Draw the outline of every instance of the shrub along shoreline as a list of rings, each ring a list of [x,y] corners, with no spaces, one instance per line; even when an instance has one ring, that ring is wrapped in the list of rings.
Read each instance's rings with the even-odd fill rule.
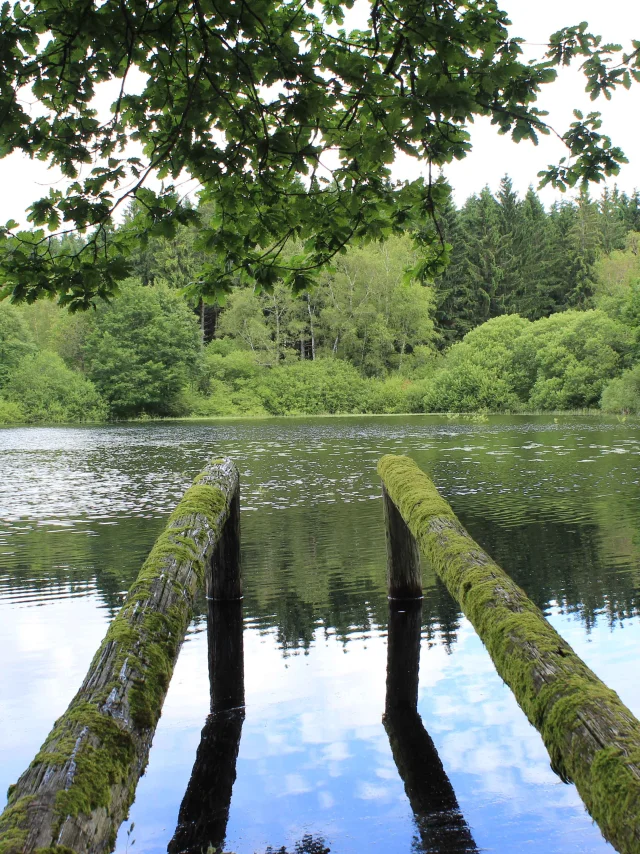
[[[149,337],[148,353],[132,354],[107,331],[85,345],[93,360],[86,374],[69,366],[58,353],[32,348],[6,370],[0,390],[0,424],[90,423],[174,418],[259,417],[296,415],[473,414],[600,410],[629,414],[640,413],[640,364],[634,364],[638,347],[634,329],[600,310],[568,311],[532,322],[513,314],[493,318],[470,332],[444,354],[406,358],[405,368],[380,377],[365,375],[349,362],[329,356],[264,365],[255,351],[238,346],[237,340],[226,336],[201,346],[187,310],[183,314],[183,341],[171,341],[163,358],[156,337]]]
[[[0,424],[91,423],[145,419],[354,414],[449,413],[515,413],[598,409],[619,414],[640,414],[640,231],[626,234],[626,248],[600,258],[594,294],[579,307],[550,306],[548,315],[507,313],[506,303],[486,302],[487,317],[453,342],[437,324],[440,285],[421,286],[403,274],[412,250],[405,237],[349,250],[313,290],[296,296],[279,283],[268,293],[237,286],[221,305],[190,305],[183,289],[158,278],[145,284],[143,278],[125,280],[117,298],[88,312],[72,314],[48,300],[17,306],[0,300]]]

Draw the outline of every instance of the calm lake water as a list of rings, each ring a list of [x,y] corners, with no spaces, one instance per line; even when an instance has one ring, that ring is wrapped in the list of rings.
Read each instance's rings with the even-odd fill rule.
[[[17,779],[73,696],[106,629],[167,516],[194,475],[213,454],[233,456],[241,470],[246,714],[234,730],[240,739],[230,808],[205,791],[201,794],[226,834],[223,851],[244,854],[275,852],[450,852],[466,850],[555,853],[612,851],[586,813],[574,787],[562,783],[551,770],[543,744],[496,673],[479,639],[438,580],[425,568],[418,712],[441,760],[405,788],[382,719],[385,702],[388,606],[385,590],[385,542],[376,462],[383,453],[407,453],[429,472],[472,534],[527,592],[590,667],[640,716],[640,682],[634,674],[640,639],[640,442],[636,423],[596,417],[521,417],[476,422],[429,417],[299,419],[71,428],[0,429],[0,791]],[[162,852],[170,844],[194,765],[216,739],[209,715],[205,603],[203,598],[181,652],[135,803],[117,841],[116,852]],[[434,832],[428,787],[435,772],[442,786],[452,786],[466,824],[466,838]]]

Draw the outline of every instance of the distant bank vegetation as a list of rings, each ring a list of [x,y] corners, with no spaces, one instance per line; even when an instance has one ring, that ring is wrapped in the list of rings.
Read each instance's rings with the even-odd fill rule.
[[[23,307],[0,302],[0,424],[85,422],[146,417],[193,417],[343,413],[451,412],[549,410],[601,407],[612,412],[640,413],[640,196],[607,192],[596,202],[585,193],[546,212],[532,189],[520,200],[506,178],[495,196],[487,189],[458,210],[451,205],[443,214],[444,236],[453,244],[452,263],[443,276],[427,287],[407,279],[404,270],[416,260],[411,240],[394,236],[384,242],[352,247],[309,291],[295,296],[281,285],[268,293],[238,287],[223,304],[208,305],[192,296],[206,260],[197,247],[197,236],[185,227],[173,240],[156,239],[132,261],[136,275],[124,283],[119,298],[90,312],[70,314],[47,300]]]

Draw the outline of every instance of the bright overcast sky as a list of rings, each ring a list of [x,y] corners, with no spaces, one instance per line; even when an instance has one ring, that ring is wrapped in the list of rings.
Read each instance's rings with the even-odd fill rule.
[[[541,56],[550,34],[564,26],[588,20],[591,31],[603,35],[605,41],[620,43],[629,48],[631,38],[640,38],[640,2],[634,0],[550,0],[501,0],[513,23],[513,34],[526,39],[527,59]],[[522,194],[530,184],[538,184],[537,173],[551,163],[556,163],[566,153],[563,145],[554,137],[542,137],[537,148],[525,141],[516,146],[509,137],[500,137],[487,120],[478,120],[471,130],[474,149],[464,160],[447,167],[445,173],[454,189],[456,203],[461,204],[470,194],[478,192],[487,184],[495,191],[502,176],[507,173],[512,177],[516,190]],[[585,81],[576,68],[562,69],[556,83],[544,88],[538,106],[549,111],[549,123],[562,134],[572,121],[572,109],[597,110],[603,112],[604,130],[625,152],[630,162],[622,168],[616,181],[620,188],[630,192],[640,185],[640,156],[637,152],[640,129],[640,84],[635,84],[629,92],[620,89],[609,103],[603,97],[592,103],[584,91]],[[41,162],[30,160],[19,153],[0,161],[0,223],[12,218],[24,222],[24,210],[31,202],[47,193],[58,177]],[[417,166],[412,160],[409,164],[399,164],[395,174],[400,178],[415,178]],[[541,194],[545,203],[551,203],[558,195],[547,187]]]

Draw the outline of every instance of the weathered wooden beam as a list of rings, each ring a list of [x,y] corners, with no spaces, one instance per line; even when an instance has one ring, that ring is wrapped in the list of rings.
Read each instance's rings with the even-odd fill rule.
[[[82,685],[66,712],[59,718],[37,756],[10,791],[8,805],[0,819],[0,854],[71,852],[95,854],[111,851],[119,827],[127,813],[143,770],[177,656],[192,615],[196,592],[205,585],[205,570],[237,504],[240,480],[235,465],[228,459],[214,460],[195,480],[169,518],[167,526],[155,544],[97,652]]]
[[[387,550],[387,586],[390,599],[415,599],[422,598],[422,584],[420,558],[419,550],[415,539],[389,495],[383,483],[383,502]]]
[[[508,575],[474,542],[426,474],[408,457],[384,456],[377,467],[388,494],[415,537],[422,552],[481,637],[502,679],[508,684],[531,723],[539,730],[550,756],[552,766],[563,780],[574,782],[585,805],[606,838],[622,854],[640,853],[640,723],[614,692],[598,679]]]

